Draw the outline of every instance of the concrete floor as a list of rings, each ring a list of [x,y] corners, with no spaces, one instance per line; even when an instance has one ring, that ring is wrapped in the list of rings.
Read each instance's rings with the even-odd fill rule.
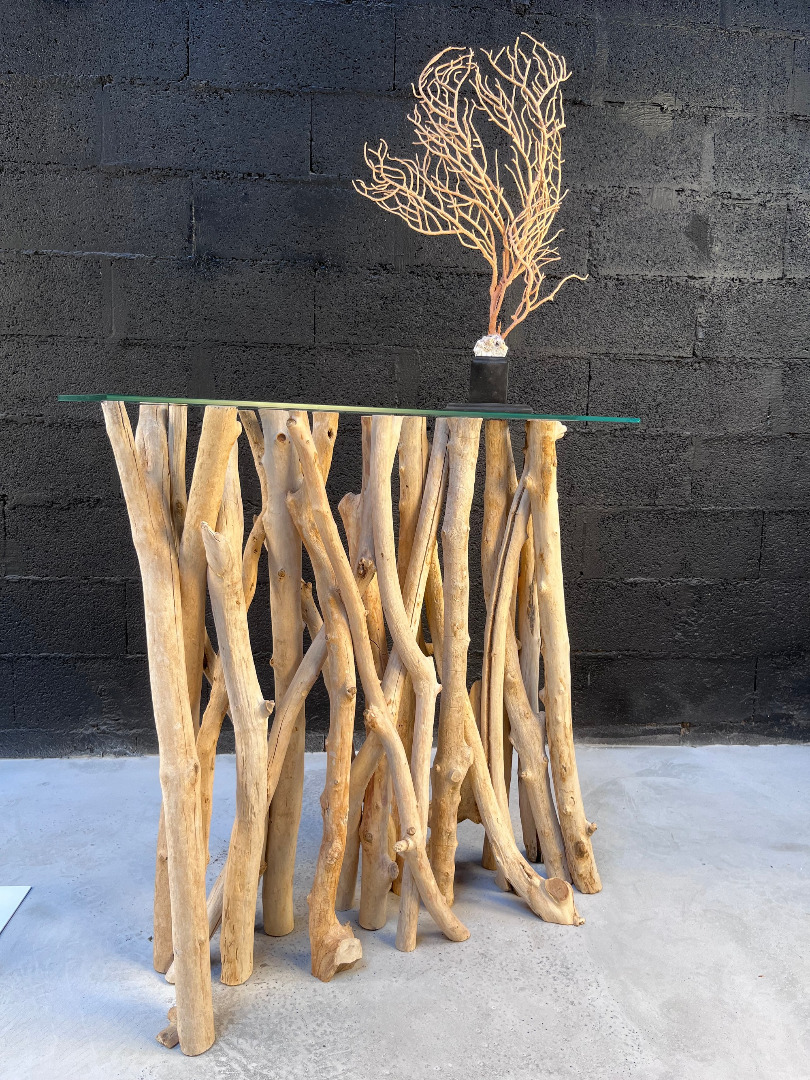
[[[407,956],[394,951],[395,906],[386,929],[374,934],[357,929],[365,952],[359,964],[324,986],[309,975],[305,896],[317,851],[324,755],[309,756],[297,886],[297,930],[285,940],[256,935],[256,970],[248,985],[233,989],[214,983],[217,1044],[204,1056],[190,1060],[155,1043],[174,992],[151,967],[151,885],[159,794],[156,758],[0,761],[0,881],[33,885],[33,890],[0,937],[0,1077],[4,1080],[124,1080],[284,1078],[421,1080],[438,1073],[446,1080],[556,1078],[579,1080],[745,1080],[810,1078],[810,747],[615,748],[580,746],[579,759],[588,814],[600,824],[595,846],[605,888],[600,895],[577,898],[587,924],[579,929],[544,925],[516,897],[501,894],[478,864],[481,830],[466,824],[462,830],[457,911],[473,933],[467,944],[446,943],[423,913],[419,948]],[[233,759],[218,765],[213,872],[224,857],[232,812]]]

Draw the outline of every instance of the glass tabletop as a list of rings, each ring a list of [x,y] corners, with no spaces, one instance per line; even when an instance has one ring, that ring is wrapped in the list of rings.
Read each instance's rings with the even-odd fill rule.
[[[154,397],[111,393],[107,394],[62,394],[57,398],[61,402],[100,402],[113,401],[136,404],[175,404],[195,406],[235,407],[242,409],[275,409],[287,411],[313,411],[365,415],[392,415],[438,417],[481,417],[485,419],[528,420],[555,420],[563,422],[614,423],[639,424],[641,419],[634,417],[616,417],[580,415],[545,414],[512,409],[506,403],[501,410],[483,409],[473,403],[464,406],[442,409],[425,409],[398,407],[385,407],[362,405],[340,405],[183,397]]]

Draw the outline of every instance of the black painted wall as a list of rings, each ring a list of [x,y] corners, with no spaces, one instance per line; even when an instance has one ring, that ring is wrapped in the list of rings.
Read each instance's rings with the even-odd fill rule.
[[[351,192],[366,137],[404,147],[410,82],[427,58],[446,44],[501,45],[527,30],[569,58],[564,270],[588,271],[588,283],[572,285],[513,337],[514,395],[550,411],[640,414],[641,431],[575,428],[560,446],[568,598],[575,673],[575,723],[581,736],[708,741],[806,738],[810,728],[810,512],[810,294],[810,4],[805,0],[495,0],[456,3],[209,0],[5,0],[0,21],[0,493],[3,551],[0,591],[0,753],[28,755],[153,750],[138,578],[112,459],[96,407],[55,405],[56,393],[105,390],[434,406],[464,395],[470,345],[483,332],[487,281],[482,262],[453,243],[420,238]],[[347,424],[334,469],[333,494],[356,487],[356,424]],[[254,640],[267,675],[266,589],[254,603]],[[321,745],[326,713],[322,695],[311,707],[311,746]]]

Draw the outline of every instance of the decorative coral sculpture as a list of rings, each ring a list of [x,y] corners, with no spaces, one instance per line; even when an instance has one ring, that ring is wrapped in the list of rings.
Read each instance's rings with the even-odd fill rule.
[[[578,274],[569,274],[549,289],[546,283],[546,268],[561,258],[555,244],[562,230],[552,231],[554,218],[566,193],[561,191],[563,110],[562,85],[569,76],[564,59],[524,32],[512,46],[496,52],[457,47],[448,47],[428,62],[413,89],[417,104],[409,117],[415,129],[418,151],[412,159],[392,156],[385,140],[375,149],[365,145],[365,160],[372,173],[370,182],[355,180],[355,189],[423,235],[456,235],[463,246],[480,251],[491,268],[488,332],[476,348],[477,355],[504,356],[506,337],[529,313],[554,298],[567,280],[586,280]],[[504,327],[501,313],[507,291],[516,283],[523,283],[520,299]]]

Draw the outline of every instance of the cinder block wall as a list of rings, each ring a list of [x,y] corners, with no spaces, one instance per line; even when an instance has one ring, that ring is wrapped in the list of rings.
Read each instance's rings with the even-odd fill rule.
[[[0,44],[0,493],[3,551],[0,591],[0,754],[118,753],[153,749],[138,577],[114,469],[97,408],[55,405],[56,393],[104,390],[434,406],[464,395],[470,346],[484,328],[487,283],[483,265],[457,245],[415,236],[352,192],[365,138],[404,147],[410,82],[428,57],[447,44],[502,45],[525,29],[568,57],[565,228],[562,269],[589,273],[513,336],[514,396],[549,411],[640,414],[642,429],[573,428],[559,448],[578,732],[587,737],[691,740],[805,738],[810,730],[808,635],[810,631],[810,354],[808,274],[810,267],[810,5],[804,0],[459,0],[453,3],[220,0],[7,0]],[[336,497],[357,484],[356,426],[348,422],[331,483]],[[266,590],[255,601],[254,638],[267,675]],[[311,708],[311,745],[317,745],[327,719],[322,697]]]

